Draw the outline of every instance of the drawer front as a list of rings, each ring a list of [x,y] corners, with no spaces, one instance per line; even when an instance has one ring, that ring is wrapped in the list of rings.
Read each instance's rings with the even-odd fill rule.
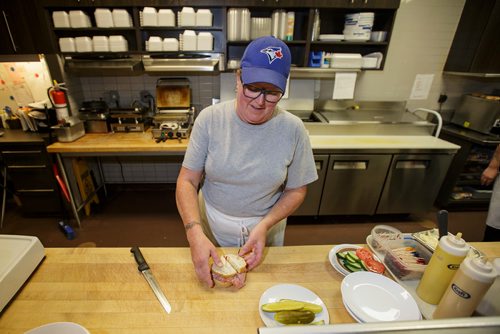
[[[43,148],[39,147],[35,147],[28,149],[24,150],[14,149],[10,150],[4,149],[2,151],[2,156],[6,165],[9,166],[44,166],[48,164],[48,157]]]
[[[61,214],[61,202],[58,193],[53,189],[51,190],[28,190],[18,191],[18,195],[22,205],[23,214]]]
[[[14,167],[8,167],[7,172],[13,183],[16,190],[19,191],[25,189],[29,190],[38,189],[51,189],[55,188],[54,176],[50,172],[48,168],[44,166],[38,167],[30,167],[16,166]]]
[[[373,215],[380,195],[391,160],[391,155],[331,155],[329,161],[328,170],[321,200],[320,210],[319,215],[349,215],[358,214]]]

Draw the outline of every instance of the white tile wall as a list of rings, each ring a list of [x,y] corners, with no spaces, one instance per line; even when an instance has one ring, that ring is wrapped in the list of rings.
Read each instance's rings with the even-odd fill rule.
[[[129,107],[134,100],[140,100],[140,90],[147,90],[155,97],[156,83],[159,78],[163,78],[168,76],[157,76],[144,75],[140,76],[128,76],[112,77],[108,76],[100,77],[74,77],[73,79],[78,80],[83,93],[78,102],[103,99],[111,105],[109,97],[109,91],[118,91],[120,98],[120,107]],[[191,97],[192,103],[198,111],[211,104],[212,98],[219,98],[220,85],[218,75],[204,75],[200,76],[181,76],[189,79],[191,88]]]

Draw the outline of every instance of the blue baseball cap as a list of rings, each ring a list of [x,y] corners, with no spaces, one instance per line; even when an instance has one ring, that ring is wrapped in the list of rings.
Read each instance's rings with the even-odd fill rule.
[[[287,79],[290,73],[291,59],[290,51],[287,45],[282,41],[272,36],[265,36],[253,40],[247,47],[241,60],[241,77],[243,84],[250,84],[258,82],[263,82],[272,84],[280,88],[283,93],[286,88]]]

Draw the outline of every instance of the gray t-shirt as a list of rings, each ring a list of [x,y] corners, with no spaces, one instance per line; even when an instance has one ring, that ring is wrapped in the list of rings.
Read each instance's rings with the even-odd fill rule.
[[[205,200],[222,213],[237,217],[247,217],[264,216],[277,202],[285,188],[297,188],[315,181],[318,177],[308,135],[301,120],[287,111],[277,108],[272,118],[264,124],[252,125],[241,120],[236,113],[234,99],[208,107],[200,112],[195,122],[182,166],[193,171],[205,170],[203,189]]]

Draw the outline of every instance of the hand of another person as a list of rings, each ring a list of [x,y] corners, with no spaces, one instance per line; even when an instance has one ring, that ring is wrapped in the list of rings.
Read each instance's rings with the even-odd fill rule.
[[[483,172],[481,176],[481,184],[484,185],[489,185],[493,182],[496,177],[498,173],[498,170],[495,168],[491,167],[487,167]]]
[[[199,280],[210,288],[214,287],[214,283],[211,274],[209,261],[211,257],[217,265],[222,265],[220,258],[216,250],[216,248],[213,244],[204,234],[200,234],[200,235],[195,242],[191,242],[191,253],[192,261],[194,265],[196,274]]]
[[[238,255],[242,256],[246,261],[248,266],[248,270],[255,268],[261,261],[263,253],[264,248],[266,243],[267,229],[258,223],[257,225],[250,233],[249,238],[240,250]]]

